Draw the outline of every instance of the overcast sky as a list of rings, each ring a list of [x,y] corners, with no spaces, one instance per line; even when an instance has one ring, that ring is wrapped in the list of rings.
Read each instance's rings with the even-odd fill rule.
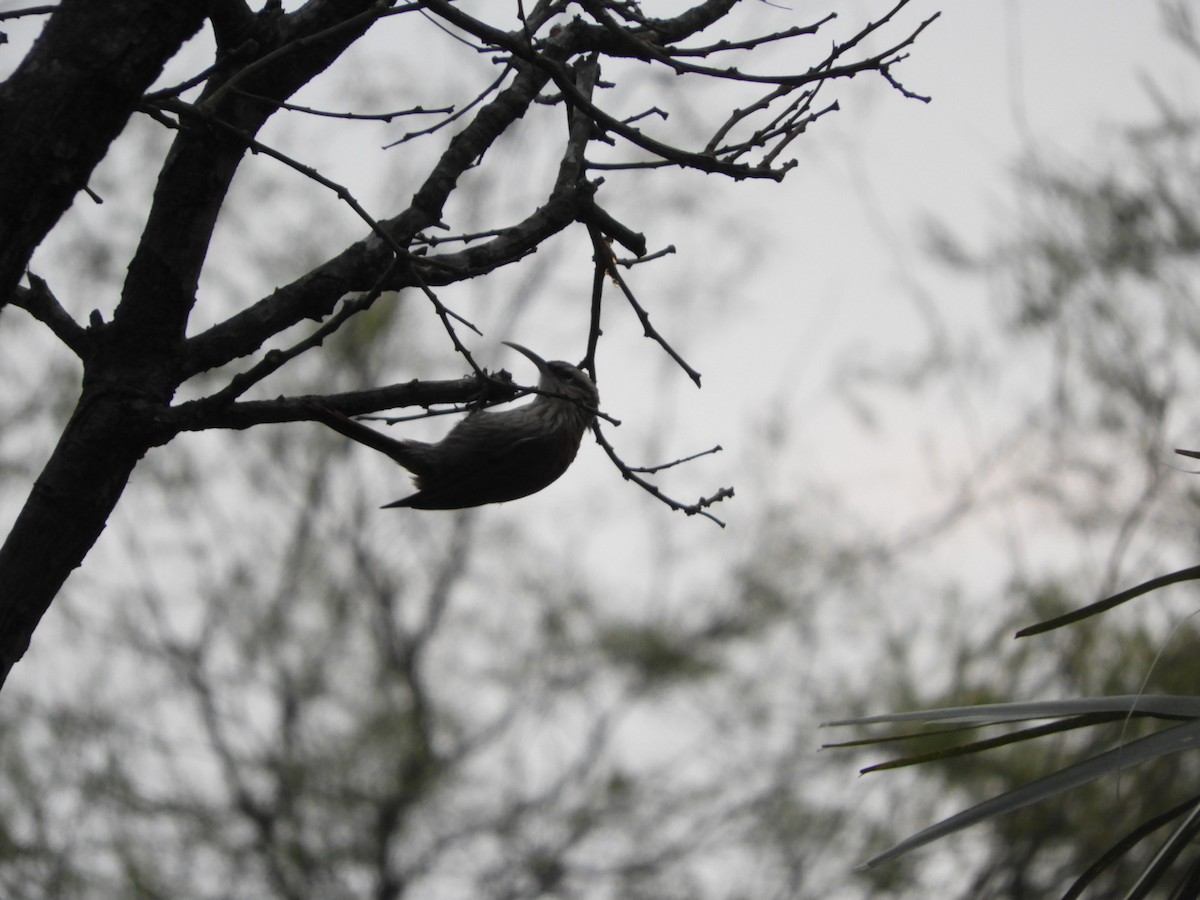
[[[859,84],[841,112],[810,134],[799,169],[788,176],[783,189],[801,202],[774,202],[772,209],[783,237],[764,261],[752,294],[788,317],[788,327],[762,327],[751,322],[738,335],[743,351],[730,354],[728,330],[713,335],[700,354],[708,367],[707,402],[718,394],[732,407],[744,398],[745,382],[770,385],[793,402],[793,416],[835,421],[827,361],[851,346],[865,351],[896,352],[921,335],[920,318],[910,298],[913,282],[926,289],[939,308],[964,327],[979,327],[987,310],[984,286],[948,277],[921,252],[919,223],[927,216],[940,220],[976,248],[1003,231],[1014,203],[1010,171],[1021,154],[1030,151],[1086,162],[1106,149],[1106,128],[1148,120],[1154,114],[1143,80],[1150,77],[1186,103],[1195,80],[1195,65],[1163,37],[1159,5],[1118,0],[987,0],[983,2],[941,4],[942,16],[923,35],[896,73],[909,89],[933,97],[929,104],[905,101],[880,82]],[[804,465],[829,466],[829,474],[844,481],[871,482],[871,468],[887,465],[883,448],[866,439],[849,448],[812,433],[814,457]],[[918,20],[939,5],[918,3],[907,13]],[[844,479],[845,465],[865,478]]]

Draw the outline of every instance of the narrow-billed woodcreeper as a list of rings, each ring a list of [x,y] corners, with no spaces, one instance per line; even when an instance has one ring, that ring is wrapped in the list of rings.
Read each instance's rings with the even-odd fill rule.
[[[535,400],[518,408],[497,412],[482,410],[471,413],[437,443],[393,439],[344,416],[318,407],[320,421],[351,438],[383,452],[413,473],[417,492],[382,508],[405,507],[421,509],[458,509],[514,500],[535,493],[559,478],[575,459],[583,435],[594,419],[599,402],[598,389],[582,369],[562,361],[546,361],[520,344],[504,342],[533,361],[540,373]]]

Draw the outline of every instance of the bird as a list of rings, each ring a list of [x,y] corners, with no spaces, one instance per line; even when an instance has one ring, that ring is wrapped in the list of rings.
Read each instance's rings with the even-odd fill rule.
[[[590,427],[598,410],[599,394],[595,383],[582,368],[560,360],[546,361],[531,350],[513,342],[503,342],[532,361],[540,371],[534,401],[507,411],[472,411],[437,443],[393,439],[338,413],[316,406],[317,418],[336,431],[383,452],[412,473],[416,492],[381,507],[428,510],[461,509],[516,500],[540,491],[559,478],[575,460],[584,432]]]

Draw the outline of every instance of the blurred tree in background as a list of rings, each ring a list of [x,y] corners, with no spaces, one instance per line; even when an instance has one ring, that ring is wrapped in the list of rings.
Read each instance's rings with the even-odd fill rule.
[[[1169,695],[1190,699],[1200,676],[1195,651],[1200,632],[1192,614],[1197,593],[1187,585],[1156,592],[1096,618],[1010,644],[1012,632],[1196,562],[1200,491],[1188,460],[1170,456],[1171,447],[1195,447],[1200,421],[1192,402],[1200,383],[1200,117],[1170,91],[1148,81],[1157,116],[1147,125],[1112,127],[1106,146],[1079,157],[1036,152],[1017,169],[1017,207],[1006,236],[982,254],[960,244],[947,224],[930,229],[937,257],[968,277],[989,279],[996,302],[992,336],[931,352],[920,376],[931,384],[950,376],[976,382],[982,396],[1023,398],[1006,436],[962,486],[963,505],[955,515],[992,517],[1011,552],[1012,572],[990,599],[986,630],[965,622],[953,627],[957,658],[952,683],[933,691],[915,672],[913,647],[902,647],[891,663],[893,695],[881,708],[922,710],[1038,699]],[[1190,846],[1163,872],[1147,868],[1161,848],[1176,851],[1168,836],[1194,805],[1200,764],[1193,751],[1140,762],[1132,743],[1167,726],[1122,713],[1086,729],[1008,742],[1009,726],[930,736],[898,745],[912,753],[943,752],[974,739],[1001,743],[950,760],[925,760],[922,780],[897,790],[938,797],[937,810],[945,815],[999,796],[1113,748],[1129,748],[1124,770],[1117,754],[1105,778],[1006,815],[984,817],[977,831],[955,838],[955,851],[973,859],[960,896],[982,898],[1092,897],[1195,896],[1198,857]],[[1169,33],[1200,62],[1200,40],[1185,4],[1164,6]],[[898,865],[910,877],[939,860],[936,851]],[[894,884],[898,872],[879,868],[885,883]]]

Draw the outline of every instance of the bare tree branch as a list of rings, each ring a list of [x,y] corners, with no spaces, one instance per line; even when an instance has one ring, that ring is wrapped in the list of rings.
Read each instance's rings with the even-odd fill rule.
[[[709,497],[703,497],[693,503],[689,504],[671,498],[650,481],[641,477],[638,473],[646,469],[633,467],[623,461],[603,433],[598,423],[593,423],[593,431],[597,441],[625,479],[633,482],[672,509],[683,512],[687,515],[700,515],[711,520],[721,527],[725,528],[725,522],[707,511],[708,507],[734,496],[734,489],[730,487],[721,488]]]
[[[44,324],[85,366],[74,413],[0,552],[0,681],[24,652],[35,627],[65,579],[91,549],[144,453],[185,431],[312,419],[312,402],[347,416],[428,403],[484,403],[516,392],[478,367],[456,330],[470,323],[443,303],[438,290],[525,259],[573,224],[588,228],[594,259],[585,366],[596,372],[603,281],[614,279],[648,335],[699,384],[699,376],[663,338],[621,274],[610,241],[642,261],[650,259],[640,228],[611,214],[589,169],[691,169],[741,179],[781,179],[795,163],[785,152],[817,120],[839,106],[815,98],[833,82],[873,71],[908,98],[925,99],[901,85],[893,70],[933,16],[878,54],[862,50],[910,1],[900,0],[843,42],[812,54],[821,61],[779,74],[751,74],[736,55],[823,32],[832,15],[802,27],[704,44],[694,39],[737,7],[737,0],[699,0],[670,17],[655,19],[627,0],[582,0],[583,14],[570,18],[567,0],[479,7],[480,16],[449,0],[310,0],[291,13],[273,1],[253,11],[244,0],[183,4],[154,0],[67,1],[55,8],[24,61],[0,87],[0,198],[0,305],[16,302]],[[500,65],[500,77],[470,102],[439,106],[440,118],[423,131],[445,141],[432,164],[417,172],[411,201],[375,216],[339,181],[300,160],[306,154],[261,139],[262,127],[281,109],[349,119],[361,114],[329,113],[291,100],[379,23],[418,23],[415,11]],[[368,234],[276,290],[195,334],[197,291],[216,227],[242,163],[249,154],[264,154],[330,191],[367,225]],[[40,279],[18,289],[34,248],[41,244],[137,108],[175,132],[118,299],[110,297],[110,322],[95,313],[86,328],[74,322]],[[474,372],[463,381],[401,384],[328,397],[241,401],[246,392],[311,350],[388,292],[416,288],[426,296],[453,346]],[[544,194],[526,191],[525,207],[506,223],[445,224],[457,191],[487,165],[501,140],[541,106],[561,104],[568,114],[557,167]],[[691,146],[670,137],[665,101],[635,115],[608,113],[595,88],[621,85],[600,79],[603,60],[648,62],[695,80],[765,91],[742,109],[717,110],[707,144]],[[216,37],[216,54],[171,87],[149,92],[165,65],[208,18]],[[597,428],[597,436],[623,474],[676,509],[713,518],[707,508],[732,494],[728,488],[688,505],[665,497],[642,476],[657,471],[622,463]],[[174,401],[189,379],[247,357],[246,369],[199,400]],[[624,163],[587,159],[595,142],[632,146],[648,157]],[[511,23],[512,31],[495,27],[484,16]],[[42,14],[41,6],[9,14]],[[435,112],[419,104],[402,112]],[[284,332],[304,325],[299,338]]]
[[[21,308],[50,328],[57,337],[80,358],[85,358],[90,348],[90,342],[87,331],[70,316],[54,296],[45,280],[30,272],[26,274],[31,286],[27,288],[17,286],[10,302],[15,306]]]

